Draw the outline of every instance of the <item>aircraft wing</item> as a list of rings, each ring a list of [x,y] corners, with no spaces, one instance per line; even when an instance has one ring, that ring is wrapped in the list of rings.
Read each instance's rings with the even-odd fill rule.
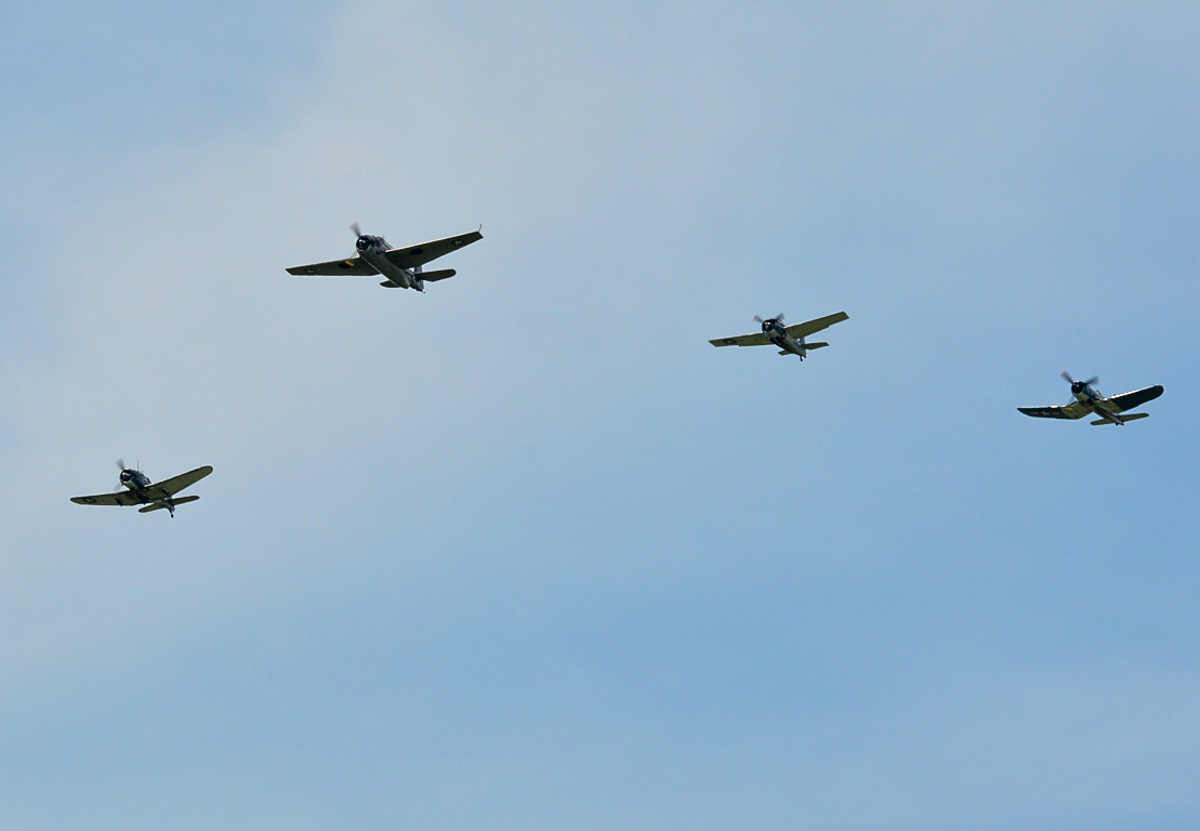
[[[1135,408],[1162,395],[1164,389],[1160,384],[1114,396],[1110,400],[1116,404],[1121,412]]]
[[[290,274],[300,276],[369,276],[378,274],[377,270],[359,257],[347,259],[315,264],[292,267],[285,269]]]
[[[1025,407],[1016,408],[1022,413],[1033,417],[1065,419],[1078,419],[1088,414],[1088,409],[1077,402],[1067,406]]]
[[[71,501],[77,504],[92,505],[113,505],[124,506],[141,504],[141,500],[133,492],[126,490],[96,495],[72,497]]]
[[[718,347],[735,345],[740,346],[750,346],[767,345],[771,342],[765,333],[759,332],[740,336],[714,339],[708,341],[713,345]]]
[[[839,312],[834,314],[785,327],[788,334],[797,339],[813,334],[837,323],[848,319],[848,315],[844,312]]]
[[[401,268],[412,268],[422,265],[483,238],[482,234],[477,231],[453,237],[441,239],[403,248],[391,249],[383,254],[394,264]]]
[[[152,499],[159,499],[168,498],[179,492],[212,473],[213,469],[209,464],[196,469],[149,486],[142,492]]]

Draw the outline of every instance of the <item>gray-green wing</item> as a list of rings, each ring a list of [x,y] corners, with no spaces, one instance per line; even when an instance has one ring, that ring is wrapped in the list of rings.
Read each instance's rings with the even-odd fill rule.
[[[1114,396],[1110,400],[1117,404],[1121,412],[1135,408],[1162,395],[1164,389],[1160,384]]]
[[[797,339],[813,334],[835,324],[848,319],[848,315],[844,311],[786,327],[788,334]]]
[[[766,334],[760,332],[740,336],[712,339],[708,342],[715,346],[751,346],[768,345],[770,341]]]
[[[142,504],[142,500],[130,491],[124,490],[122,491],[95,495],[72,497],[71,501],[77,504],[92,505],[110,505],[125,506]]]
[[[389,250],[384,255],[395,265],[402,268],[415,268],[481,239],[483,235],[478,231],[447,238],[441,239],[406,247]]]
[[[347,259],[286,268],[286,271],[290,274],[298,276],[369,276],[378,274],[377,270],[359,257]]]
[[[149,486],[142,492],[151,499],[161,499],[168,498],[190,486],[213,472],[213,467],[206,465],[193,470]]]
[[[1087,408],[1077,402],[1067,406],[1025,407],[1018,407],[1018,412],[1034,417],[1064,419],[1072,420],[1081,418],[1089,413]]]

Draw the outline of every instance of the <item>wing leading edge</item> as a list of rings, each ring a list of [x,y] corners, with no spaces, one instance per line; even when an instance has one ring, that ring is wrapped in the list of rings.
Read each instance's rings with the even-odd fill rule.
[[[1031,417],[1065,419],[1072,420],[1081,418],[1089,412],[1081,405],[1074,404],[1067,406],[1025,407],[1017,407],[1018,411]]]
[[[286,271],[290,274],[298,276],[370,276],[378,274],[377,270],[359,257],[347,259],[287,268]]]
[[[765,334],[760,332],[739,336],[714,339],[708,341],[715,346],[751,346],[768,345],[770,341]]]
[[[387,251],[384,255],[395,265],[401,268],[415,268],[454,251],[460,248],[482,239],[482,234],[478,231]]]
[[[1118,406],[1121,412],[1135,408],[1162,395],[1164,391],[1164,387],[1160,385],[1156,385],[1114,396],[1110,399]]]
[[[206,465],[150,486],[145,491],[155,494],[155,498],[168,498],[190,486],[213,472],[212,466]]]
[[[786,331],[794,338],[806,337],[830,326],[848,319],[848,315],[844,311],[786,327]]]

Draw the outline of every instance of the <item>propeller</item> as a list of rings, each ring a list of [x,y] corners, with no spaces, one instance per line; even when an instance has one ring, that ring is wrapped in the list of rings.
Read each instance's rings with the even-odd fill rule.
[[[1059,376],[1070,383],[1072,394],[1075,395],[1081,393],[1086,389],[1099,381],[1098,376],[1094,376],[1086,381],[1080,382],[1075,381],[1067,371],[1063,370]]]
[[[1063,370],[1059,375],[1073,385],[1076,383],[1067,371]],[[1092,378],[1080,383],[1089,386],[1099,382],[1098,376],[1093,376]]]
[[[773,318],[769,318],[765,320],[756,314],[753,316],[753,320],[763,326],[766,332],[766,325],[769,321],[779,326],[783,327],[784,313],[781,312]]]
[[[356,248],[359,252],[363,252],[373,244],[379,241],[380,238],[367,235],[362,233],[358,222],[356,221],[350,225],[351,231],[356,235]]]

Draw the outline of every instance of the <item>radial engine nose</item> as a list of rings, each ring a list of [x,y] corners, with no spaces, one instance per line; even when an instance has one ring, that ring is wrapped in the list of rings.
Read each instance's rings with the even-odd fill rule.
[[[126,469],[121,471],[119,477],[121,482],[124,483],[131,481],[132,477],[131,471]]]
[[[1071,389],[1072,393],[1077,395],[1083,393],[1085,388],[1085,384],[1081,382],[1072,382]]]
[[[357,238],[356,245],[357,250],[364,251],[370,246],[370,238],[364,235]]]

